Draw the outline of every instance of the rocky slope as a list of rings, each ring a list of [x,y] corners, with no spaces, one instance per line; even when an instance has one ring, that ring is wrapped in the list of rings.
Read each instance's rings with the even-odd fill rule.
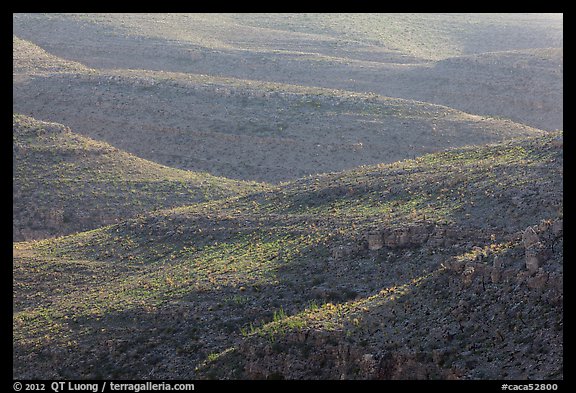
[[[563,134],[552,134],[479,147],[460,148],[405,161],[304,178],[262,192],[153,213],[101,229],[52,240],[14,244],[14,378],[163,378],[410,379],[426,378],[491,379],[563,379],[563,220]]]
[[[563,380],[563,132],[563,79],[563,15],[553,14],[14,14],[13,21],[13,204],[14,239],[13,246],[13,379],[522,379]]]

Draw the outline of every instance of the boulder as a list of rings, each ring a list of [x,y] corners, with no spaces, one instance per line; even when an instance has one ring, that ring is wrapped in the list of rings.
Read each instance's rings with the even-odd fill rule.
[[[344,258],[345,254],[345,247],[343,246],[337,246],[333,248],[332,249],[331,251],[332,259],[337,260]]]
[[[399,233],[398,240],[398,246],[401,247],[405,247],[409,245],[410,241],[410,236],[409,229],[404,229]]]
[[[373,232],[367,234],[368,248],[370,250],[377,250],[381,249],[384,245],[384,241],[382,233],[378,232]]]
[[[559,219],[557,220],[556,220],[552,223],[551,230],[554,236],[557,237],[562,237],[563,233],[563,219]]]
[[[471,264],[466,264],[466,265],[462,273],[463,278],[463,282],[465,286],[469,286],[472,282],[477,272],[476,271],[476,267]]]
[[[499,283],[501,279],[502,274],[502,270],[499,268],[493,267],[491,273],[490,278],[491,276],[491,282],[494,283]]]
[[[534,245],[535,244],[540,242],[539,236],[538,235],[532,227],[529,227],[523,232],[522,237],[522,241],[525,248],[527,249]]]
[[[503,262],[501,258],[497,255],[496,255],[493,260],[493,265],[490,274],[490,276],[492,283],[499,283],[501,279],[502,273]]]
[[[315,286],[310,289],[310,293],[314,298],[326,300],[332,299],[336,297],[337,297],[338,293],[333,289],[322,286]]]
[[[399,236],[398,231],[394,230],[386,234],[384,238],[384,243],[386,247],[395,248],[398,246],[398,240]]]
[[[503,262],[501,258],[497,255],[496,255],[493,260],[493,267],[499,269],[501,269],[503,266]]]
[[[531,244],[531,246],[526,248],[525,253],[525,261],[526,269],[531,273],[536,272],[545,261],[546,257],[546,251],[543,244],[539,242]]]
[[[527,286],[532,289],[543,289],[546,285],[548,281],[548,274],[545,272],[540,268],[539,270],[534,276],[527,279]]]

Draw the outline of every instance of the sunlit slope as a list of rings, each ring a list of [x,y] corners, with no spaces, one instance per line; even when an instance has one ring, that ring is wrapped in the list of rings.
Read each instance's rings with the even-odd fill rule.
[[[479,114],[491,114],[547,130],[563,129],[563,48],[545,48],[485,53],[481,54],[455,57],[436,62],[428,67],[418,67],[402,70],[392,70],[381,79],[387,95],[415,99],[444,105],[467,112]]]
[[[340,233],[364,232],[361,242],[351,236],[332,241],[331,256],[324,260],[322,273],[308,280],[307,292],[312,299],[302,310],[286,311],[288,306],[278,307],[270,320],[244,326],[242,341],[208,357],[198,369],[203,378],[296,379],[561,379],[563,375],[563,304],[562,136],[557,134],[551,138],[436,154],[376,170],[371,167],[349,174],[303,180],[286,189],[275,202],[284,204],[284,210],[332,217],[346,227]],[[530,232],[534,234],[541,250],[539,270],[529,270]],[[379,282],[381,290],[371,290],[369,296],[359,296],[359,289]],[[375,233],[383,233],[382,248],[376,250]],[[339,286],[325,279],[326,275],[339,278]],[[374,187],[376,178],[384,179],[385,187]],[[392,176],[400,176],[402,180],[392,182]]]
[[[203,60],[202,48],[228,52],[228,57],[239,51],[251,51],[257,54],[294,54],[319,53],[336,58],[372,60],[368,52],[373,51],[374,60],[394,61],[403,57],[409,60],[438,60],[454,56],[497,51],[535,48],[560,47],[563,37],[561,14],[467,14],[399,13],[385,14],[354,13],[242,14],[103,14],[14,14],[15,28],[13,33],[62,52],[66,44],[70,48],[68,53],[83,63],[109,61],[94,55],[118,50],[120,45],[129,43],[136,48],[144,47],[138,40],[146,40],[146,44],[165,41],[171,45],[169,49],[193,60]],[[107,49],[102,40],[87,41],[89,33],[115,44]],[[116,56],[116,61],[129,61],[126,55]],[[74,41],[71,32],[80,32],[79,41]],[[150,57],[150,53],[137,50],[136,55]]]
[[[31,42],[23,40],[13,35],[13,68],[14,82],[20,82],[22,77],[33,75],[49,75],[53,73],[64,72],[92,72],[89,68],[77,62],[65,60],[56,56],[52,55]]]
[[[473,115],[442,106],[411,100],[390,98],[376,94],[202,75],[136,70],[116,70],[89,74],[38,76],[28,83],[14,85],[13,110],[44,120],[64,123],[92,138],[101,140],[143,158],[177,168],[209,172],[214,175],[238,179],[276,182],[293,179],[314,173],[345,170],[361,165],[396,161],[451,147],[494,142],[521,136],[538,135],[544,131],[506,120]]]
[[[561,336],[557,327],[563,308],[556,289],[531,292],[538,274],[547,274],[553,284],[562,277],[561,235],[557,227],[563,211],[562,133],[551,134],[485,146],[456,149],[391,164],[362,167],[351,171],[304,178],[267,191],[153,213],[111,226],[58,239],[14,245],[14,378],[341,378],[391,378],[395,377],[478,378],[524,378],[522,368],[512,368],[519,361],[532,378],[560,378]],[[525,272],[522,233],[530,224],[538,226],[547,221],[539,235],[553,227],[552,252],[537,274]],[[466,290],[460,274],[447,265],[479,261],[491,267],[497,254],[505,269],[511,269],[517,288],[477,277]],[[444,349],[443,362],[431,361],[428,374],[412,374],[393,365],[408,359],[416,365],[428,362],[432,349]],[[358,363],[363,359],[380,362],[384,353],[391,354],[389,372],[371,371]],[[378,250],[368,250],[368,233],[386,232],[386,244]],[[538,333],[543,351],[527,357],[524,346]],[[435,329],[459,307],[461,316],[472,315],[470,321],[445,320],[446,332]],[[476,351],[487,349],[494,338],[500,340],[494,356],[476,356]],[[427,236],[401,240],[406,228]],[[474,330],[481,315],[491,335]],[[347,359],[339,354],[339,342],[353,350]],[[433,332],[434,341],[425,335],[427,325]],[[493,320],[481,310],[495,312]]]
[[[77,231],[90,229],[154,209],[178,206],[217,198],[221,198],[261,189],[263,185],[218,178],[205,173],[197,173],[170,168],[138,158],[106,144],[80,135],[61,124],[44,122],[23,115],[13,114],[13,235],[15,240],[20,240],[67,234]]]
[[[198,74],[363,92],[371,92],[385,96],[419,100],[452,107],[470,113],[505,117],[531,126],[548,130],[562,129],[562,71],[557,72],[563,61],[544,52],[563,48],[562,14],[14,14],[14,34],[67,61],[75,61],[95,69],[140,69]],[[551,67],[543,71],[541,67],[515,68],[515,56],[502,56],[488,63],[488,76],[474,64],[477,56],[495,52],[521,52],[537,61],[545,58]],[[450,61],[461,57],[473,57],[470,65]]]

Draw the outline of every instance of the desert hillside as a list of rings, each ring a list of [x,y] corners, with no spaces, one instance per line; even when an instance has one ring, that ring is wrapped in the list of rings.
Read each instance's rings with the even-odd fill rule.
[[[151,210],[222,198],[263,189],[265,185],[253,182],[244,182],[215,177],[206,173],[198,173],[170,168],[136,157],[104,143],[77,134],[64,125],[39,121],[23,115],[13,115],[13,239],[17,241],[63,235],[95,228],[134,216]]]
[[[182,73],[136,70],[96,71],[88,69],[75,72],[55,72],[49,75],[39,75],[26,71],[25,75],[36,75],[31,79],[14,84],[14,110],[47,121],[63,123],[91,138],[105,141],[114,146],[143,158],[169,166],[242,180],[266,181],[275,183],[315,173],[349,169],[362,165],[396,161],[451,147],[494,142],[519,136],[538,135],[543,131],[507,119],[479,116],[424,102],[342,90]],[[13,46],[16,64],[37,63],[34,59],[22,59],[21,54],[42,52],[19,51],[20,40]]]
[[[139,69],[179,72],[320,87],[426,101],[485,116],[499,116],[547,130],[562,129],[563,14],[431,14],[83,14],[15,14],[13,32],[19,38],[32,42],[56,56],[97,69]],[[478,68],[476,56],[495,52],[488,77]],[[526,51],[534,51],[529,56],[545,65],[536,70],[516,66]],[[473,63],[449,61],[458,57],[473,58]]]
[[[178,380],[382,380],[551,381],[561,388],[564,378],[563,259],[563,14],[543,13],[205,13],[13,13],[13,122],[12,371],[14,380]]]
[[[563,207],[562,133],[499,144],[451,150],[407,161],[306,178],[267,191],[148,214],[118,224],[62,238],[14,245],[14,369],[19,378],[288,378],[303,379],[373,378],[556,379],[562,377],[562,233]]]

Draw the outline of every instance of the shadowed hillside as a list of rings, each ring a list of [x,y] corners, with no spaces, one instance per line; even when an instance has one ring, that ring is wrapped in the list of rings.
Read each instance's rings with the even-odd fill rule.
[[[14,13],[13,18],[13,379],[18,380],[204,380],[208,379],[563,380],[563,14],[428,13],[424,14],[314,13],[278,14]]]
[[[562,14],[485,14],[14,14],[14,34],[61,58],[76,61],[95,69],[140,69],[189,73],[372,93],[384,96],[426,101],[485,116],[499,116],[547,130],[562,129],[562,74],[563,56],[552,52],[563,47]],[[462,57],[476,61],[476,56],[495,52],[509,53],[497,59],[498,66],[486,74],[470,63],[449,60]],[[542,73],[529,68],[516,67],[516,53],[548,63]]]
[[[14,378],[312,378],[363,378],[562,379],[562,352],[563,141],[561,132],[499,144],[454,149],[405,161],[304,178],[267,191],[148,214],[115,225],[54,240],[14,244]]]
[[[375,94],[190,74],[136,70],[66,72],[34,76],[21,83],[14,83],[14,110],[48,121],[62,122],[92,138],[106,141],[114,146],[146,159],[177,168],[206,172],[235,179],[279,182],[315,173],[350,169],[359,165],[396,161],[455,146],[488,143],[520,136],[537,135],[543,131],[511,121],[467,114],[447,107],[417,101],[391,98]],[[15,51],[16,64],[30,62],[19,58],[20,51]]]
[[[178,206],[225,197],[262,189],[263,185],[254,182],[248,183],[215,177],[208,174],[184,171],[155,164],[121,151],[103,142],[98,142],[77,134],[62,124],[42,122],[26,116],[14,114],[13,120],[13,240],[26,240],[66,234],[91,229],[155,209]]]

